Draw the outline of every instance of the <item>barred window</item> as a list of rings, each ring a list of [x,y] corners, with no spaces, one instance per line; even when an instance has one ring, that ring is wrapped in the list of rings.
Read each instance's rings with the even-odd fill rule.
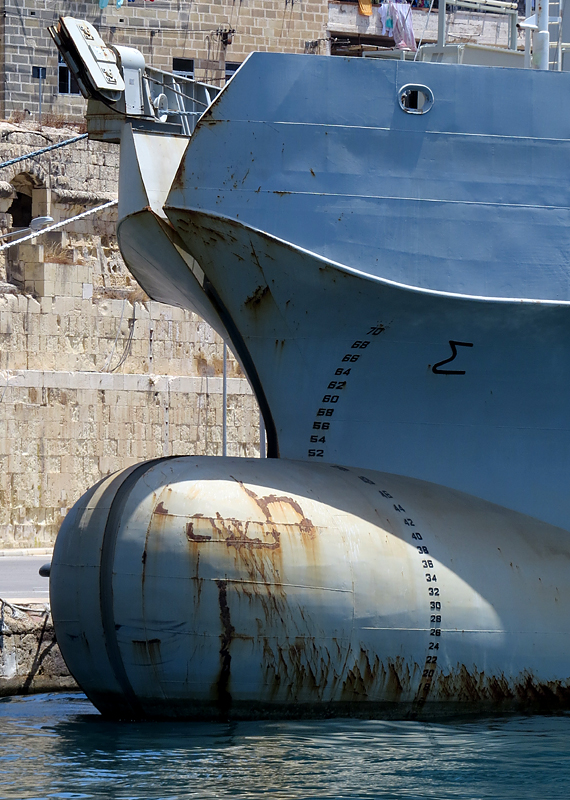
[[[237,70],[241,66],[241,62],[225,62],[225,80],[227,84],[227,82]]]
[[[194,59],[175,57],[173,60],[173,65],[172,70],[174,74],[190,79],[194,79]]]
[[[73,76],[60,53],[58,56],[58,92],[61,94],[66,94],[79,95],[80,91],[74,76]]]

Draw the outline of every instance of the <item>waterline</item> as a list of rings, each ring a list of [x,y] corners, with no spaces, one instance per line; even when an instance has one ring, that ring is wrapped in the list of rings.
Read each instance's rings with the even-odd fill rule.
[[[344,800],[446,798],[521,800],[525,798],[563,799],[570,797],[570,716],[542,717],[504,717],[474,721],[454,721],[445,724],[351,720],[215,723],[154,722],[118,723],[105,721],[82,694],[55,694],[0,699],[0,797],[4,800],[25,800],[110,798],[115,800],[180,800],[220,798],[279,800]]]

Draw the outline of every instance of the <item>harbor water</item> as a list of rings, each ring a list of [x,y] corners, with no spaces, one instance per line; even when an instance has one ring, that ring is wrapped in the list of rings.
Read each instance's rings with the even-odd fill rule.
[[[121,723],[104,721],[83,694],[52,694],[0,699],[0,800],[56,800],[106,798],[121,800],[184,800],[192,798],[262,798],[269,800],[404,798],[468,799],[487,798],[568,798],[570,794],[570,716],[498,717],[474,720],[453,720],[441,723],[347,720],[241,722],[229,724],[171,722]]]

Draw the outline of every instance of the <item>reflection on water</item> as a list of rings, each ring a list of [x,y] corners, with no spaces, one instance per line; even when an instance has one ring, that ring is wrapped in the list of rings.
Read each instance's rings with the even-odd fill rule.
[[[546,717],[510,717],[439,724],[351,720],[262,722],[223,724],[169,722],[153,723],[114,723],[103,721],[84,695],[62,694],[0,699],[0,796],[2,800],[42,798],[85,798],[185,800],[189,798],[265,798],[269,800],[312,798],[465,798],[469,800],[480,798],[570,798],[570,716]]]

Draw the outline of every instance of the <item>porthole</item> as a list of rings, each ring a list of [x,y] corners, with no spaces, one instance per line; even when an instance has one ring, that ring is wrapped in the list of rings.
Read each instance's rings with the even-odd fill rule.
[[[433,92],[426,86],[422,85],[409,84],[404,86],[399,90],[398,97],[400,106],[405,113],[416,114],[425,114],[432,108],[434,100]]]

